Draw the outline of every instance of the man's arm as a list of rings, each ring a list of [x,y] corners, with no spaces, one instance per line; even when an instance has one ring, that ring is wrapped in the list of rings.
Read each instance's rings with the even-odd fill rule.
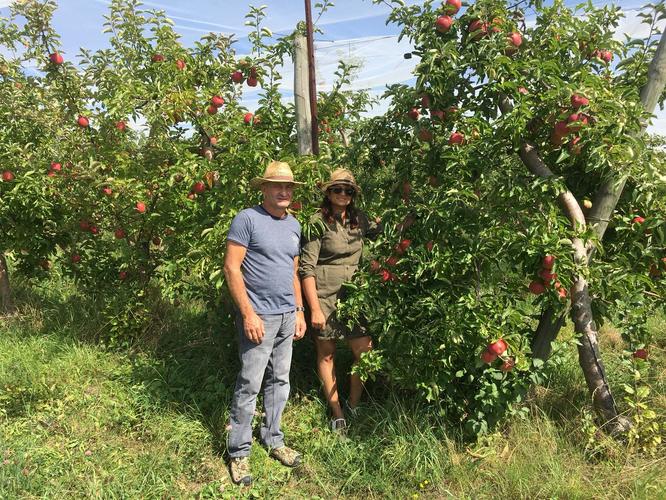
[[[227,251],[225,256],[224,271],[227,284],[232,298],[238,307],[243,320],[244,328],[244,332],[247,338],[254,343],[258,344],[262,341],[264,334],[264,326],[263,322],[253,309],[248,296],[241,270],[241,265],[245,257],[247,250],[244,246],[229,240],[227,244]]]
[[[302,308],[303,306],[303,302],[300,281],[298,271],[299,265],[298,256],[294,258],[294,277],[293,281],[295,301],[297,307]],[[299,340],[304,336],[306,329],[305,315],[303,311],[296,311],[296,327],[294,337],[295,340]]]

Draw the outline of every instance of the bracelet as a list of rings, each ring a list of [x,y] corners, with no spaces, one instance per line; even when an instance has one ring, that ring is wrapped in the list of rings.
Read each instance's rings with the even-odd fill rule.
[[[301,306],[297,306],[295,310],[297,312],[304,312],[305,310],[305,308]]]

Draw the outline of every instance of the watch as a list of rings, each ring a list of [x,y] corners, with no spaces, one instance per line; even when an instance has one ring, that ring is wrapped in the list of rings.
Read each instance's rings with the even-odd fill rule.
[[[295,310],[297,312],[304,312],[305,310],[306,309],[302,306],[297,306]]]

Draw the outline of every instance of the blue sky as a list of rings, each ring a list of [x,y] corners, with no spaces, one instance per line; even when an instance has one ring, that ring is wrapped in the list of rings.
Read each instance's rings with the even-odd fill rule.
[[[390,9],[385,5],[375,5],[369,0],[334,0],[335,4],[318,20],[317,25],[323,32],[317,35],[316,51],[318,88],[325,90],[332,83],[339,59],[353,60],[363,65],[353,84],[353,88],[366,88],[376,95],[380,95],[388,84],[413,81],[411,72],[417,60],[405,60],[402,55],[411,49],[407,42],[397,43],[399,28],[394,25],[386,25],[385,21]],[[249,5],[267,5],[265,25],[277,35],[290,33],[298,21],[304,19],[304,2],[299,0],[259,0],[255,2],[220,0],[145,0],[144,8],[162,9],[175,23],[175,29],[182,37],[180,42],[189,47],[202,36],[211,31],[236,34],[236,50],[240,54],[249,52],[248,29],[244,24]],[[110,0],[59,0],[53,20],[56,31],[60,34],[65,58],[74,60],[81,46],[93,50],[107,47],[108,37],[101,31]],[[626,17],[619,29],[618,38],[625,32],[633,36],[640,36],[641,26],[636,14],[643,1],[627,0],[621,3]],[[291,96],[293,74],[288,63],[283,70],[285,96]],[[243,102],[251,109],[255,106],[261,89],[247,89]],[[666,113],[660,113],[653,129],[666,132]],[[10,0],[0,0],[0,16],[8,14]],[[604,5],[612,2],[594,1],[594,5]],[[422,3],[417,0],[404,0],[408,4]],[[573,6],[580,2],[566,0],[567,4]]]

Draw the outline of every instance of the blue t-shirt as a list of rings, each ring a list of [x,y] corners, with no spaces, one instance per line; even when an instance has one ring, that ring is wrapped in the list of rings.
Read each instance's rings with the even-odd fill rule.
[[[300,223],[290,214],[281,219],[272,216],[260,205],[240,211],[233,219],[227,236],[228,240],[235,242],[247,248],[247,252],[241,266],[245,285],[250,301],[256,313],[267,314],[280,314],[295,310],[295,302],[293,282],[294,276],[294,258],[300,254]]]

